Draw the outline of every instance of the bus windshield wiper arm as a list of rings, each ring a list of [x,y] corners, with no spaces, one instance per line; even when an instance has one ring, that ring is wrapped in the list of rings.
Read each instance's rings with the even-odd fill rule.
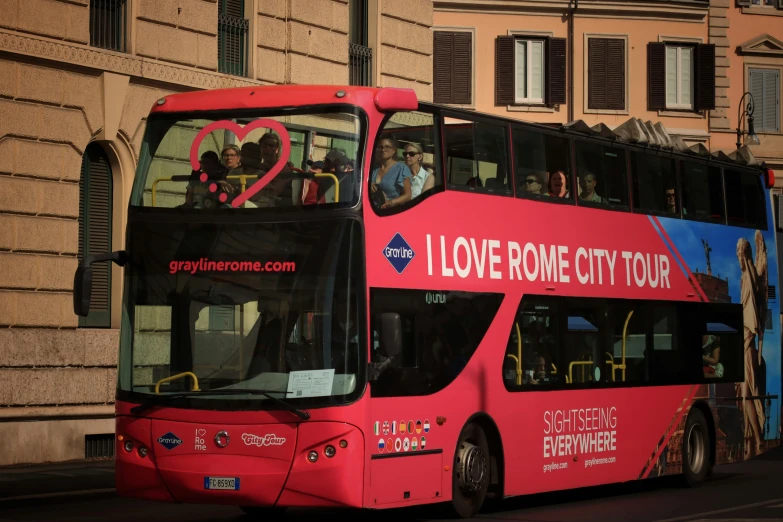
[[[277,393],[287,393],[283,391],[270,390],[244,389],[230,390],[222,389],[224,390],[211,390],[195,392],[184,392],[167,395],[153,396],[146,402],[136,406],[131,409],[131,413],[140,413],[149,408],[156,405],[165,403],[171,400],[186,397],[190,397],[202,395],[218,395],[253,394],[262,395],[271,400],[302,419],[307,421],[310,417],[310,413],[299,409],[287,402],[271,394]]]

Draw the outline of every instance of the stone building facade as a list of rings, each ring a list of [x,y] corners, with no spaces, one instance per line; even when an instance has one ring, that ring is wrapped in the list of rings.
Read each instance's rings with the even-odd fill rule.
[[[72,313],[72,284],[80,252],[123,248],[125,213],[147,115],[155,100],[172,92],[265,84],[348,84],[411,87],[422,100],[432,100],[432,1],[419,0],[0,0],[0,438],[3,442],[0,465],[70,460],[110,454],[114,432],[113,411],[121,296],[121,269],[113,266],[105,279],[106,314],[86,323]],[[104,236],[87,237],[85,230],[100,228]]]

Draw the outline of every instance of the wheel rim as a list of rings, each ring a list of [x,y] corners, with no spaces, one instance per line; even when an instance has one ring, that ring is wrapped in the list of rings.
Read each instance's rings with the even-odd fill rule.
[[[705,456],[705,447],[704,434],[701,428],[697,423],[691,427],[687,438],[688,450],[688,464],[691,471],[695,474],[699,474],[704,466]]]
[[[467,441],[462,441],[459,448],[458,455],[458,483],[460,491],[467,496],[471,496],[481,491],[488,478],[488,474],[487,470],[488,466],[486,456],[479,446],[477,446]]]

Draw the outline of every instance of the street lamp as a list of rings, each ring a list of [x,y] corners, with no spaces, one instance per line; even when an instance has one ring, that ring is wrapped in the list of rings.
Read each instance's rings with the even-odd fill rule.
[[[740,101],[738,109],[738,125],[736,130],[737,136],[737,140],[736,145],[738,150],[741,147],[742,135],[747,133],[746,144],[749,145],[759,145],[760,141],[754,130],[754,119],[752,115],[755,107],[752,94],[749,92],[745,92]],[[747,114],[747,121],[748,131],[746,132],[742,131],[742,118]],[[750,97],[743,112],[742,110],[742,103],[746,96]]]

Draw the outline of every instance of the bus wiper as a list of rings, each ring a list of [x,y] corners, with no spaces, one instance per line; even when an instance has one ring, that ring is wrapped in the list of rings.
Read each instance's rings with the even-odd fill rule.
[[[276,390],[238,389],[235,390],[227,389],[221,390],[210,390],[195,392],[184,392],[158,396],[154,396],[146,402],[136,406],[130,410],[133,413],[140,413],[156,405],[164,404],[172,400],[185,397],[190,397],[202,395],[218,395],[253,394],[262,395],[304,420],[310,419],[310,413],[299,409],[287,402],[271,394],[274,393],[284,393],[286,392]]]

